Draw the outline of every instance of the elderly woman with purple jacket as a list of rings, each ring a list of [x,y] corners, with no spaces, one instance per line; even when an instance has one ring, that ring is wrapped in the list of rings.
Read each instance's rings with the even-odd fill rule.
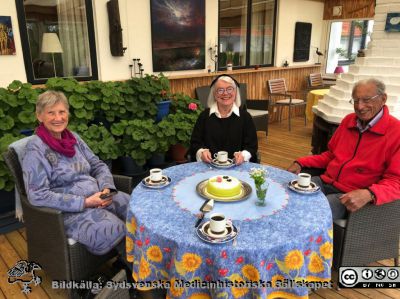
[[[64,220],[67,236],[86,246],[90,252],[100,255],[105,254],[123,240],[125,236],[125,221],[129,199],[129,195],[122,192],[102,200],[99,195],[108,193],[115,188],[112,176],[107,166],[94,154],[80,137],[67,129],[69,114],[69,105],[64,93],[53,91],[47,91],[39,96],[36,106],[36,116],[40,123],[33,138],[28,142],[25,155],[22,164],[24,180],[29,201],[32,205],[52,208],[64,211]]]

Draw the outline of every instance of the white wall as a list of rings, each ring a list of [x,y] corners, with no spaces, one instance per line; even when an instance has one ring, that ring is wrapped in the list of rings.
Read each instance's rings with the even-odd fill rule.
[[[12,28],[13,26],[14,39],[16,50],[16,55],[0,55],[0,87],[6,87],[15,79],[25,82],[27,81],[20,38],[15,1],[16,0],[0,0],[0,15],[5,16],[11,16]]]
[[[123,57],[111,57],[109,41],[108,16],[106,6],[107,0],[92,1],[94,13],[97,59],[100,80],[121,80],[130,78],[130,66],[133,58],[140,58],[144,68],[145,73],[152,73],[152,58],[150,4],[150,0],[119,0],[121,25],[123,29],[123,44],[127,49]],[[280,67],[286,58],[292,66],[293,51],[295,22],[297,21],[313,23],[312,30],[311,45],[320,47],[321,32],[323,11],[323,3],[309,0],[279,0],[279,5],[277,29],[277,36],[275,65]],[[26,78],[15,5],[15,0],[0,0],[0,15],[11,15],[14,32],[17,55],[13,56],[0,56],[0,86],[6,86],[14,79],[26,82]],[[218,0],[206,0],[206,36],[205,40],[206,52],[206,65],[214,65],[210,58],[208,48],[214,46],[218,33]],[[190,71],[165,72],[166,75],[174,75],[200,73],[207,72],[207,69]],[[310,55],[310,61],[296,64],[313,64],[316,60]],[[310,54],[315,51],[311,49]]]
[[[317,47],[321,49],[320,43],[321,41],[324,3],[310,0],[280,0],[278,6],[277,37],[275,61],[275,66],[282,66],[285,60],[289,61],[289,65],[296,65],[313,64],[317,62],[317,57],[315,53]],[[293,62],[293,52],[294,46],[295,26],[295,22],[303,22],[312,23],[311,44],[309,61],[305,62]]]

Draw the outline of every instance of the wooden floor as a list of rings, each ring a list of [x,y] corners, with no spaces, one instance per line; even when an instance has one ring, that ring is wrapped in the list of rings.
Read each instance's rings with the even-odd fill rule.
[[[311,124],[305,127],[303,122],[303,118],[299,117],[294,119],[291,132],[288,131],[287,122],[271,124],[268,138],[260,132],[258,133],[259,141],[259,150],[261,154],[261,160],[263,164],[267,164],[286,169],[297,157],[309,154],[310,152],[311,135],[312,131]],[[33,292],[27,295],[22,294],[20,285],[7,283],[7,271],[15,265],[18,260],[27,259],[26,235],[24,228],[4,235],[0,235],[0,299],[5,298],[60,298],[67,298],[66,292],[55,290],[51,288],[51,279],[42,270],[38,273],[42,278],[42,283],[37,286],[33,286]],[[374,298],[400,298],[400,289],[342,289],[338,291],[335,289],[320,289],[310,295],[310,299],[330,299],[334,298],[341,299],[347,298],[351,299]],[[394,266],[393,260],[386,260],[371,264],[371,266]],[[332,275],[335,283],[337,274],[333,271]]]

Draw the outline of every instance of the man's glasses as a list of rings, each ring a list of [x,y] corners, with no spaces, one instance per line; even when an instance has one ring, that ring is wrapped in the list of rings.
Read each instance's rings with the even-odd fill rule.
[[[235,89],[234,87],[229,87],[225,88],[220,88],[216,89],[218,95],[222,95],[226,92],[227,94],[231,94]]]
[[[378,94],[376,95],[368,98],[362,99],[350,99],[349,103],[352,104],[361,104],[359,103],[367,104],[371,103],[374,99],[380,96],[380,94]]]

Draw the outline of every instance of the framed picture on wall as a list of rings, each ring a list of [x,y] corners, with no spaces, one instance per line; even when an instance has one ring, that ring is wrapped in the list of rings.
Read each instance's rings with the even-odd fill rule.
[[[205,0],[198,0],[194,1],[188,0],[176,0],[172,2],[161,0],[151,0],[151,19],[153,72],[186,70],[201,69],[205,69]]]
[[[388,13],[387,15],[385,27],[385,31],[390,32],[400,32],[400,13]]]
[[[11,21],[11,17],[9,16],[0,16],[0,55],[15,55],[16,53],[14,39],[12,26]]]
[[[296,62],[307,61],[309,60],[310,44],[311,38],[312,24],[310,23],[300,22],[296,22],[295,27],[295,35],[294,48],[293,61]]]

